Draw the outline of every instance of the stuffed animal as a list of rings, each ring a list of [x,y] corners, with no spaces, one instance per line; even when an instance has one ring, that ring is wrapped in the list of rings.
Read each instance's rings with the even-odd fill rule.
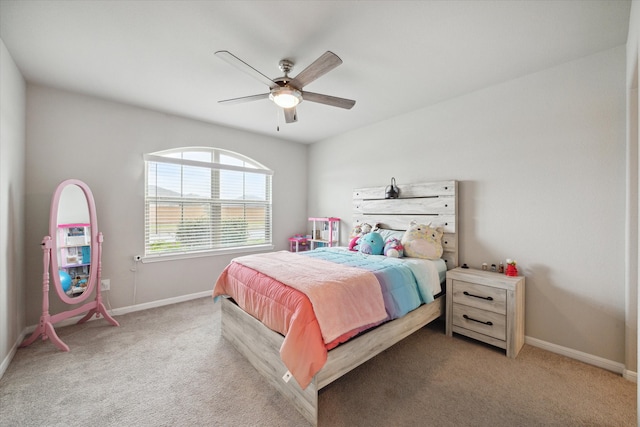
[[[375,232],[370,232],[361,237],[359,241],[359,252],[366,254],[377,255],[382,255],[384,248],[384,242],[381,235]]]
[[[394,257],[398,258],[403,257],[404,254],[403,247],[399,239],[391,237],[386,240],[384,247],[383,254],[388,257]]]
[[[354,226],[351,232],[350,237],[349,250],[354,251],[359,251],[359,241],[361,237],[371,232],[378,228],[376,223],[374,227],[367,223],[362,223],[364,224]]]
[[[361,236],[356,236],[351,238],[348,248],[351,251],[359,251],[359,241],[361,238]]]
[[[350,234],[350,239],[356,237],[360,237],[362,234],[362,226],[358,224],[354,226]]]
[[[409,228],[406,230],[401,242],[403,246],[405,256],[428,259],[437,259],[441,257],[443,252],[442,239],[444,232],[441,227],[431,227],[431,223],[427,224],[417,224],[416,221],[412,221]]]
[[[363,223],[361,226],[361,231],[360,236],[363,236],[373,231],[374,229],[375,228],[371,225],[367,223]]]

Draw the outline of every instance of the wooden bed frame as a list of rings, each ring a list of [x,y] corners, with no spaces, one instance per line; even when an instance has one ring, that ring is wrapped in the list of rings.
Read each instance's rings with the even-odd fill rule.
[[[294,379],[284,380],[288,370],[281,360],[279,353],[284,337],[268,328],[259,321],[239,308],[231,299],[222,298],[222,334],[275,388],[281,392],[312,425],[317,425],[318,413],[318,394],[319,390],[444,314],[444,294],[431,303],[423,305],[405,316],[383,324],[329,351],[327,363],[316,375],[308,387],[303,391]],[[401,196],[397,199],[384,199],[385,187],[366,188],[354,190],[354,225],[361,223],[377,224],[383,229],[405,230],[412,220],[444,227],[445,233],[443,240],[444,253],[443,257],[449,270],[458,266],[458,251],[456,226],[457,208],[457,181],[442,181],[409,185],[398,185]]]

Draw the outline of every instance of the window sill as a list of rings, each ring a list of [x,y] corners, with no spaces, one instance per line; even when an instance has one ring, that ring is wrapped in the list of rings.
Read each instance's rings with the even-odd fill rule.
[[[272,251],[275,247],[272,245],[255,245],[257,246],[240,247],[225,249],[210,250],[198,252],[180,253],[161,255],[151,255],[142,257],[141,262],[144,263],[151,263],[169,261],[198,258],[223,255],[248,253],[253,252]]]

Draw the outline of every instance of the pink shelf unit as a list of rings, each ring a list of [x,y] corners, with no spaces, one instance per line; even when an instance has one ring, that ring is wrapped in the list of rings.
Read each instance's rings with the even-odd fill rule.
[[[309,239],[309,249],[312,250],[322,245],[331,247],[335,245],[339,245],[340,239],[339,241],[340,218],[332,217],[311,217],[308,219],[312,224],[312,228],[311,239]]]

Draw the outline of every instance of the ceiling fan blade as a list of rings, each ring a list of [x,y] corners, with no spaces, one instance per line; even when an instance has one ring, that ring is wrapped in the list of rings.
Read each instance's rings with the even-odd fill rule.
[[[285,122],[288,123],[292,123],[297,122],[297,112],[295,107],[291,107],[293,108],[283,108],[283,110],[285,118]]]
[[[332,96],[310,92],[302,92],[302,97],[304,101],[309,101],[346,109],[351,109],[355,105],[356,101],[348,99]]]
[[[238,58],[234,55],[227,51],[218,51],[214,53],[218,57],[241,71],[249,75],[263,83],[272,88],[278,87],[278,85],[271,80],[271,79],[254,68],[242,60]]]
[[[333,69],[342,63],[342,61],[338,56],[331,52],[327,51],[296,76],[290,83],[293,87],[300,89],[312,82]]]
[[[267,94],[261,94],[242,97],[224,100],[218,101],[218,103],[227,105],[231,105],[241,103],[259,100],[264,99],[268,99],[269,97],[269,93],[265,93]]]

